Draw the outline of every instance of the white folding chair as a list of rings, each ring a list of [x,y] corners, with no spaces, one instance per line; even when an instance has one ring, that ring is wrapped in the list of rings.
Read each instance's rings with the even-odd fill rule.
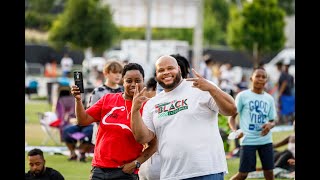
[[[56,127],[52,126],[49,125],[53,123],[53,122],[58,120],[58,119],[57,115],[53,112],[46,112],[42,113],[38,113],[41,127],[44,132],[45,132],[45,136],[41,144],[42,145],[46,145],[50,139],[57,145],[60,145],[60,129]]]

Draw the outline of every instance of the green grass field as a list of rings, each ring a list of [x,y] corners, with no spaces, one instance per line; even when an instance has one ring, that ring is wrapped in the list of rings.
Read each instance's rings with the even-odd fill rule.
[[[53,110],[51,106],[47,104],[47,101],[30,101],[26,103],[25,112],[27,120],[25,126],[25,139],[27,144],[31,146],[40,146],[42,142],[45,135],[40,126],[39,121],[38,112],[44,112]],[[85,163],[79,162],[71,162],[67,161],[67,156],[61,155],[54,155],[46,153],[45,152],[46,166],[55,168],[63,174],[66,180],[81,180],[88,179],[89,177],[91,166],[91,157],[87,158],[89,162]],[[238,171],[239,163],[239,158],[227,160],[229,172],[225,177],[226,180],[228,179]],[[273,138],[274,142],[278,142],[283,138],[292,133],[292,131],[287,131],[283,132],[273,132]],[[29,168],[27,160],[25,160],[25,172],[27,172]],[[53,141],[49,141],[47,146],[56,146]],[[235,146],[232,141],[230,147],[231,149]],[[282,147],[277,150],[282,150],[286,148],[286,146]],[[260,166],[260,161],[258,160],[258,166]],[[25,157],[27,157],[27,153],[25,151]],[[64,144],[59,144],[60,146],[64,146]],[[280,178],[275,180],[281,180]]]

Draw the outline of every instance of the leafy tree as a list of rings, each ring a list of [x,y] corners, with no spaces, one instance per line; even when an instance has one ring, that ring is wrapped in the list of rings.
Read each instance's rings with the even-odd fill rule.
[[[286,14],[290,16],[290,15],[294,15],[295,13],[295,0],[281,0],[277,3],[279,3],[279,6],[285,10]]]
[[[222,26],[220,22],[217,21],[217,19],[210,8],[208,7],[209,8],[205,8],[205,14],[203,22],[203,39],[205,46],[209,46],[219,44],[223,44],[224,40],[224,36],[225,34],[222,30]]]
[[[166,39],[179,40],[188,41],[189,44],[192,44],[193,40],[193,29],[191,28],[152,28],[152,39],[155,40],[161,40]],[[145,31],[146,31],[144,27],[119,27],[120,34],[119,37],[118,42],[119,42],[123,39],[141,39],[141,40],[145,39]]]
[[[191,28],[153,28],[152,31],[152,39],[157,40],[166,39],[179,40],[183,40],[188,41],[189,44],[192,44],[193,40],[193,29]]]
[[[26,7],[28,11],[34,11],[40,13],[48,13],[52,10],[54,6],[55,0],[25,0],[26,6],[28,7]]]
[[[239,50],[243,50],[248,52],[252,52],[253,56],[253,62],[256,67],[260,63],[260,59],[263,55],[277,51],[283,48],[285,43],[285,36],[284,31],[285,23],[284,19],[285,13],[278,5],[276,0],[269,0],[265,1],[259,0],[254,0],[250,3],[244,3],[243,10],[238,12],[237,13],[236,7],[232,9],[230,25],[229,23],[228,28],[228,44],[235,49]]]
[[[42,31],[46,31],[51,27],[52,23],[55,18],[55,16],[50,14],[40,14],[34,11],[29,11],[25,12],[25,27],[27,28],[36,29]]]
[[[55,10],[56,4],[56,0],[44,0],[46,1],[40,0],[25,0],[25,27],[28,28],[36,29],[42,31],[47,31],[51,26],[53,21],[56,17],[56,14],[51,13]]]
[[[115,38],[118,34],[118,30],[112,20],[111,10],[108,5],[103,5],[97,0],[69,0],[66,5],[64,12],[55,20],[52,27],[49,31],[49,41],[52,46],[57,48],[61,48],[65,46],[76,49],[82,49],[92,48],[93,53],[101,53],[106,49],[112,46]]]
[[[242,39],[238,37],[240,37],[242,32],[242,28],[241,27],[243,23],[243,19],[245,19],[241,16],[241,12],[239,11],[238,10],[236,6],[231,6],[230,11],[230,21],[227,27],[227,43],[233,47],[235,49],[241,49],[242,47]]]
[[[207,0],[205,1],[209,1],[209,3],[207,7],[211,9],[211,11],[219,22],[220,22],[221,25],[223,30],[226,30],[228,21],[229,21],[229,5],[226,0]]]
[[[226,44],[225,39],[226,32],[225,34],[225,32],[227,24],[229,17],[229,7],[226,1],[224,0],[205,0],[204,3],[204,15],[203,30],[204,42],[206,46],[217,45],[224,45]]]

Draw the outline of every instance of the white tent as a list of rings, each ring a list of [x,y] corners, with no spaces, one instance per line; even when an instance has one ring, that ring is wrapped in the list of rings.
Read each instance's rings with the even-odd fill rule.
[[[84,68],[89,69],[90,71],[94,69],[96,67],[98,68],[96,69],[102,72],[103,69],[105,64],[106,64],[106,59],[102,57],[93,57],[89,59],[90,60],[85,59],[82,64]]]
[[[280,72],[277,70],[276,65],[279,62],[286,64],[290,63],[289,72],[294,78],[295,76],[295,48],[286,48],[281,51],[268,63],[264,65],[264,67],[266,70],[270,78],[270,80],[272,83],[276,83],[277,82],[280,75]]]

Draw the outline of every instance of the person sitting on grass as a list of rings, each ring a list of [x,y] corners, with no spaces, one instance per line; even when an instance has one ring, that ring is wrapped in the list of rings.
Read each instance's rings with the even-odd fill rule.
[[[39,149],[35,148],[28,152],[28,158],[30,170],[26,173],[25,174],[25,180],[32,180],[36,179],[47,180],[55,179],[53,180],[64,180],[64,178],[62,174],[58,171],[52,168],[48,167],[45,166],[46,161],[44,158],[43,151]]]
[[[67,147],[70,152],[70,156],[67,161],[75,161],[79,160],[81,162],[87,162],[86,157],[86,153],[90,153],[91,152],[93,148],[93,144],[91,143],[92,139],[93,128],[93,124],[88,125],[86,126],[82,126],[75,124],[70,124],[63,129],[63,140],[65,143]],[[78,142],[79,140],[80,144],[78,148],[79,150],[80,157],[78,159],[78,156],[76,152]]]
[[[273,147],[276,148],[286,145],[287,145],[287,149],[281,152],[275,151],[274,161],[275,163],[275,167],[279,167],[290,171],[291,172],[295,170],[295,166],[290,164],[289,161],[291,162],[293,160],[289,160],[292,159],[295,160],[295,133],[293,133],[285,138],[281,141],[273,144]],[[295,121],[293,121],[293,126],[295,130]]]

